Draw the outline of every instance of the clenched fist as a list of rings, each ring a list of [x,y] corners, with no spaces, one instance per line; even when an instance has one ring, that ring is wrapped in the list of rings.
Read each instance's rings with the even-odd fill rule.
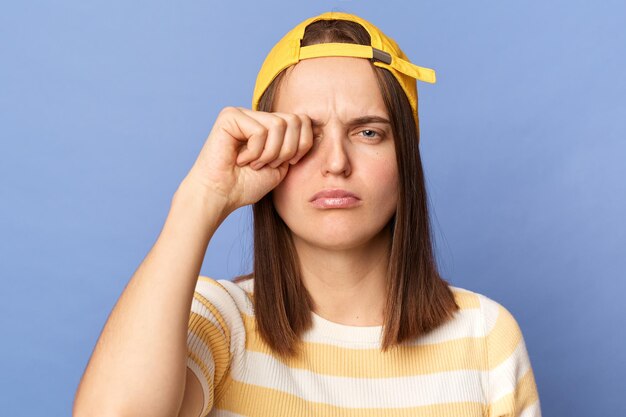
[[[228,214],[240,207],[257,202],[284,179],[290,166],[298,162],[313,146],[313,133],[309,116],[285,113],[256,111],[240,107],[225,107],[220,112],[195,162],[185,180],[208,192],[223,203]]]

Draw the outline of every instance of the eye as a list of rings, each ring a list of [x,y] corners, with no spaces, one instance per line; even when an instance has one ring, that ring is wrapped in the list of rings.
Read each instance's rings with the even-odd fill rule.
[[[364,133],[365,131],[365,136],[363,137],[370,139],[376,139],[382,136],[381,135],[381,134],[374,130],[370,129],[364,129],[366,130],[362,130],[358,133]]]

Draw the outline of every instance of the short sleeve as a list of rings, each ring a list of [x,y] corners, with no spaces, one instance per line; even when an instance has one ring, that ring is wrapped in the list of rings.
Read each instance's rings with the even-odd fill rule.
[[[480,295],[481,306],[485,319],[485,326],[488,372],[488,385],[489,417],[541,417],[540,403],[533,371],[521,329],[515,317],[503,306],[490,298]]]
[[[235,349],[233,338],[237,338],[236,334],[243,332],[243,323],[237,305],[225,287],[218,281],[208,277],[200,276],[195,289],[189,316],[187,346],[188,350],[187,361],[187,366],[197,377],[201,384],[204,396],[202,416],[208,414],[224,389]]]

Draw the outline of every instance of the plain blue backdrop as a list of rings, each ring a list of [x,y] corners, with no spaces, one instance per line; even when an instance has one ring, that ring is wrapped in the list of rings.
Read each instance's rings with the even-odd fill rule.
[[[420,98],[421,142],[441,273],[454,285],[480,292],[504,304],[514,315],[522,328],[536,377],[544,416],[586,416],[625,415],[626,332],[624,295],[626,288],[626,3],[622,1],[338,1],[183,1],[101,1],[13,2],[4,4],[0,19],[0,275],[2,282],[0,297],[0,414],[8,416],[70,416],[75,390],[107,317],[132,274],[155,242],[167,214],[172,195],[194,161],[220,109],[228,105],[249,107],[257,71],[268,51],[283,34],[304,19],[328,10],[353,12],[371,21],[396,40],[414,63],[437,70],[437,84],[418,83]],[[205,257],[202,274],[225,280],[250,270],[251,214],[248,206],[233,213],[216,232]]]

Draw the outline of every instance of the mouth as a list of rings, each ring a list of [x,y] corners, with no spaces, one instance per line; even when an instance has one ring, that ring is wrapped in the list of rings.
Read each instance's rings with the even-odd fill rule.
[[[342,189],[326,189],[315,194],[310,200],[313,207],[320,208],[349,208],[359,206],[361,202],[360,198],[355,194],[349,191]]]
[[[355,207],[360,205],[360,200],[353,197],[333,198],[329,198],[321,197],[316,199],[311,202],[314,207],[321,208],[348,208]]]

